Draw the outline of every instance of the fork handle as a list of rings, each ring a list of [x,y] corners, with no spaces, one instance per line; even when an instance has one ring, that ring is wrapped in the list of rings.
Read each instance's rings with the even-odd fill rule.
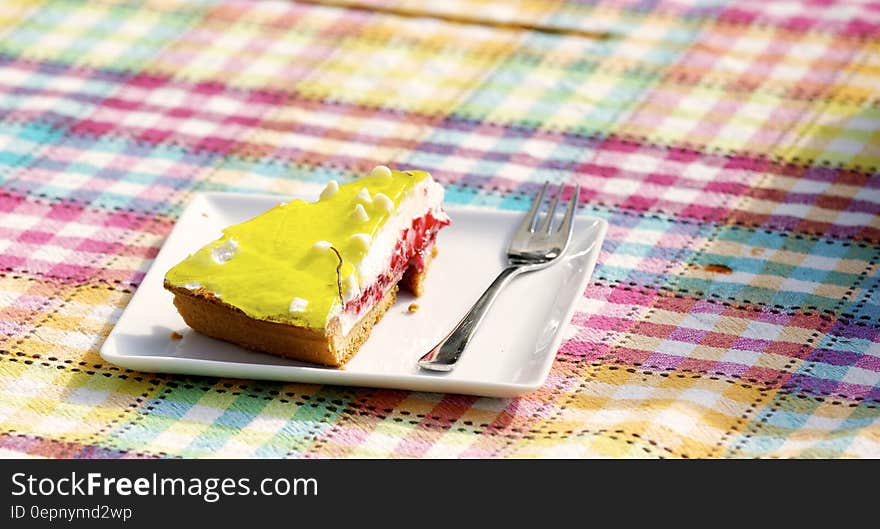
[[[477,328],[502,289],[507,285],[514,276],[523,271],[524,267],[520,265],[511,265],[504,269],[480,297],[453,330],[425,355],[420,358],[418,364],[421,368],[429,370],[447,372],[452,370],[468,344]]]

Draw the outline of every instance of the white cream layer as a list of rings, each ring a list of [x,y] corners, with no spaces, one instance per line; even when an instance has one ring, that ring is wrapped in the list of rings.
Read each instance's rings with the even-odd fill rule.
[[[373,239],[369,250],[357,266],[358,276],[358,285],[362,288],[371,286],[389,268],[392,256],[404,231],[412,226],[414,220],[426,216],[430,211],[436,219],[445,219],[446,215],[442,210],[444,188],[429,177],[422,180],[410,190]],[[363,306],[357,314],[347,311],[331,313],[330,319],[338,315],[343,334],[347,335],[351,329],[373,306]]]

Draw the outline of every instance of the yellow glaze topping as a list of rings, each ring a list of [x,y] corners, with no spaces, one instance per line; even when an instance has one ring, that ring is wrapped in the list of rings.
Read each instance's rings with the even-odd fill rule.
[[[277,206],[252,219],[225,229],[221,238],[203,247],[167,272],[166,279],[173,286],[204,288],[254,318],[285,322],[312,328],[324,328],[330,315],[341,308],[340,291],[345,299],[358,287],[356,266],[368,251],[372,240],[408,192],[429,174],[422,171],[390,171],[381,166],[363,178],[341,185],[331,182],[315,203],[297,199]],[[340,262],[334,249],[343,257],[337,282],[337,268]]]

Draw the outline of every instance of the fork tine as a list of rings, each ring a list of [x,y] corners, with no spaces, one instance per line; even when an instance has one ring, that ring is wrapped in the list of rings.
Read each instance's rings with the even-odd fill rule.
[[[574,213],[579,202],[580,188],[579,183],[575,188],[574,192],[568,203],[564,217],[557,232],[561,234],[569,234],[572,228],[574,216]]]
[[[542,202],[549,185],[549,181],[545,181],[545,183],[541,190],[534,200],[529,210],[522,221],[517,232],[519,234],[532,232],[534,229],[535,221]]]
[[[543,224],[541,230],[549,235],[552,231],[552,226],[555,216],[559,201],[564,189],[564,183],[561,183],[559,189],[548,211],[547,215]]]

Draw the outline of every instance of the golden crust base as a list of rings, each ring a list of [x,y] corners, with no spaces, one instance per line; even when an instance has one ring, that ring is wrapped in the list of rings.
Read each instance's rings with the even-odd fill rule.
[[[324,332],[290,324],[252,318],[240,310],[224,303],[204,291],[194,291],[172,286],[166,283],[164,287],[174,293],[174,304],[188,326],[203,334],[239,345],[247,349],[302,361],[337,367],[347,362],[367,339],[374,325],[396,301],[397,287],[393,287],[365,316],[360,319],[346,336],[342,335],[338,321],[334,319]]]
[[[376,305],[358,321],[347,335],[343,337],[338,320],[332,320],[326,330],[316,330],[285,323],[252,318],[239,309],[222,302],[211,293],[202,289],[192,290],[174,286],[166,282],[163,286],[174,294],[174,304],[188,326],[203,334],[239,345],[247,349],[301,361],[336,367],[345,365],[368,338],[373,327],[396,301],[398,286],[392,287]],[[423,293],[428,261],[437,253],[433,248],[422,271],[408,269],[399,284],[417,296]]]

